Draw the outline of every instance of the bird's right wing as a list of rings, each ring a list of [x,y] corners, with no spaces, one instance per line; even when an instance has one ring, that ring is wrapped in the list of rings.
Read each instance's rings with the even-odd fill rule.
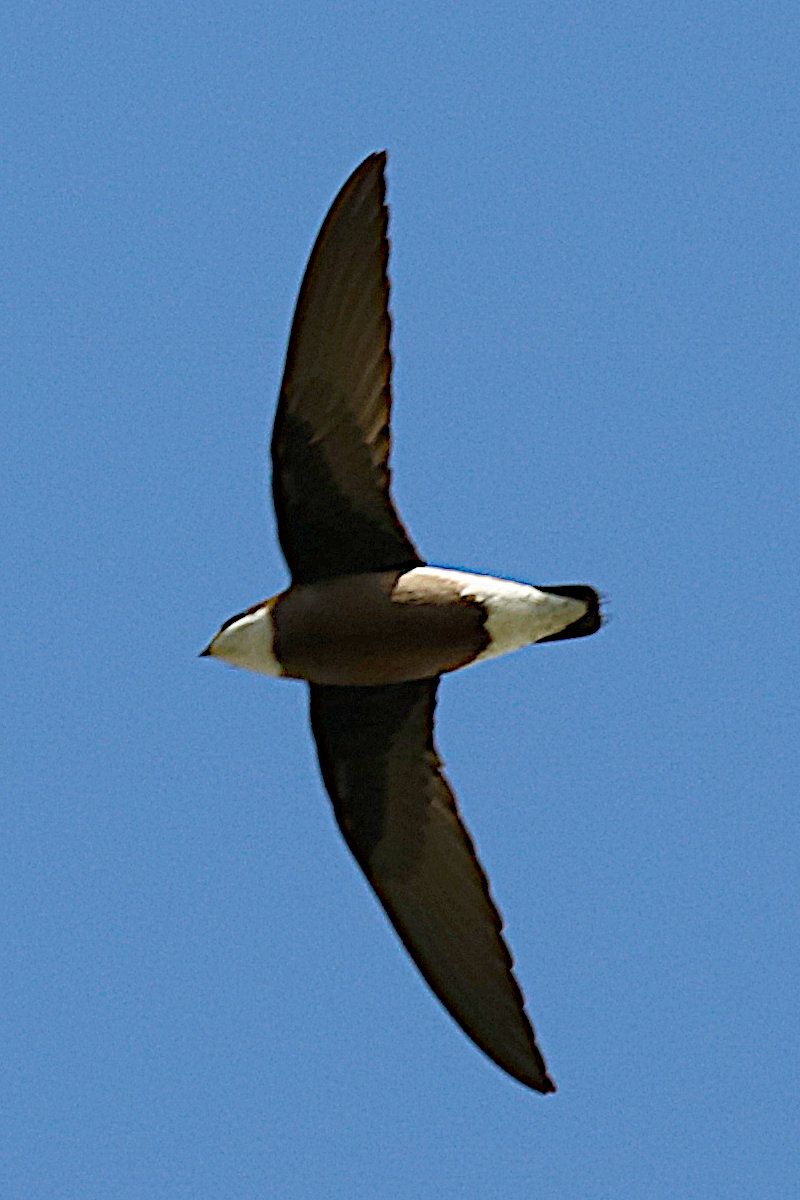
[[[279,539],[295,585],[312,583],[339,575],[409,568],[423,564],[395,509],[389,491],[391,373],[387,222],[384,173],[385,153],[368,157],[345,183],[327,215],[310,256],[296,306],[272,440],[273,492]]]
[[[432,739],[437,678],[381,687],[334,687],[311,685],[311,720],[323,776],[343,835],[410,954],[437,997],[472,1040],[505,1071],[524,1084],[541,1092],[555,1091],[536,1041],[512,967],[513,961],[502,935],[502,921],[490,895],[488,883],[445,777]]]

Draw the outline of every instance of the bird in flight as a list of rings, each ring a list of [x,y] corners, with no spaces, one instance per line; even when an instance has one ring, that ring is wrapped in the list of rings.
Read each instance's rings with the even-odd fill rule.
[[[389,492],[391,371],[385,152],[370,155],[350,176],[333,202],[314,245],[297,300],[272,437],[272,484],[279,540],[291,574],[291,587],[225,622],[203,653],[258,673],[307,681],[310,694],[310,718],[322,776],[345,840],[422,975],[451,1016],[486,1055],[518,1081],[544,1094],[556,1090],[537,1044],[502,931],[503,925],[433,741],[434,712],[440,675],[531,644],[593,634],[602,623],[598,594],[586,585],[537,586],[427,565],[404,528]]]

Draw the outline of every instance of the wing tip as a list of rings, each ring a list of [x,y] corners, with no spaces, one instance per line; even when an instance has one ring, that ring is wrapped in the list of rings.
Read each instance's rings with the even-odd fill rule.
[[[517,1069],[506,1062],[500,1061],[490,1054],[486,1055],[503,1071],[517,1082],[533,1091],[543,1095],[553,1094],[557,1092],[557,1086],[549,1074],[543,1061],[534,1063],[530,1068],[523,1068]],[[537,1048],[536,1050],[536,1058],[541,1058]]]
[[[530,1048],[531,1058],[523,1064],[512,1062],[505,1056],[498,1056],[476,1041],[474,1037],[468,1034],[479,1049],[503,1072],[522,1085],[542,1095],[557,1093],[557,1086],[548,1072],[546,1065],[534,1040]]]
[[[381,207],[385,207],[386,199],[386,169],[388,158],[388,151],[385,149],[371,153],[356,166],[342,188],[340,195],[353,188],[358,188],[365,184],[369,187],[374,185],[378,188]]]
[[[344,191],[347,187],[365,176],[376,173],[382,176],[384,174],[388,159],[388,152],[385,148],[381,150],[372,152],[363,159],[352,171],[341,191]]]

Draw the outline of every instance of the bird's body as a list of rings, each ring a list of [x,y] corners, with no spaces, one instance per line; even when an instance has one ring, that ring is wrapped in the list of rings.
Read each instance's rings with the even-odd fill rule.
[[[310,716],[323,778],[346,841],[423,976],[463,1029],[496,1063],[526,1085],[543,1092],[555,1090],[535,1041],[502,932],[502,923],[433,744],[433,721],[439,675],[538,642],[587,636],[602,624],[597,593],[587,585],[538,586],[426,565],[404,529],[388,492],[391,401],[384,154],[368,157],[345,184],[331,207],[312,251],[296,307],[272,441],[273,489],[280,542],[292,575],[291,588],[227,621],[203,653],[267,675],[305,680],[310,686]]]
[[[318,684],[370,686],[434,677],[515,650],[562,631],[566,624],[580,621],[588,612],[583,600],[551,593],[513,581],[435,567],[418,567],[402,572],[393,571],[341,576],[318,583],[293,587],[249,611],[222,630],[214,642],[214,654],[238,666],[270,675],[301,679]]]

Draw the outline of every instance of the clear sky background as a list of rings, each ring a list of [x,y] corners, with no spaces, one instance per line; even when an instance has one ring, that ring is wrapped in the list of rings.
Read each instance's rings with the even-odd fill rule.
[[[797,521],[800,150],[800,11],[796,3],[193,3],[8,2],[0,12],[2,147],[3,671],[5,755],[0,878],[0,1195],[25,1200],[549,1197],[578,1200],[795,1196],[798,1179]],[[285,586],[268,489],[267,446],[294,300],[312,240],[335,191],[367,152],[389,148],[395,369],[394,489],[406,522],[429,560],[543,583],[592,582],[607,596],[612,621],[595,639],[540,647],[444,680],[437,739],[502,910],[536,1028],[560,1092],[543,1099],[506,1078],[465,1039],[422,984],[340,840],[317,770],[302,685],[261,679],[195,657],[223,619]]]

